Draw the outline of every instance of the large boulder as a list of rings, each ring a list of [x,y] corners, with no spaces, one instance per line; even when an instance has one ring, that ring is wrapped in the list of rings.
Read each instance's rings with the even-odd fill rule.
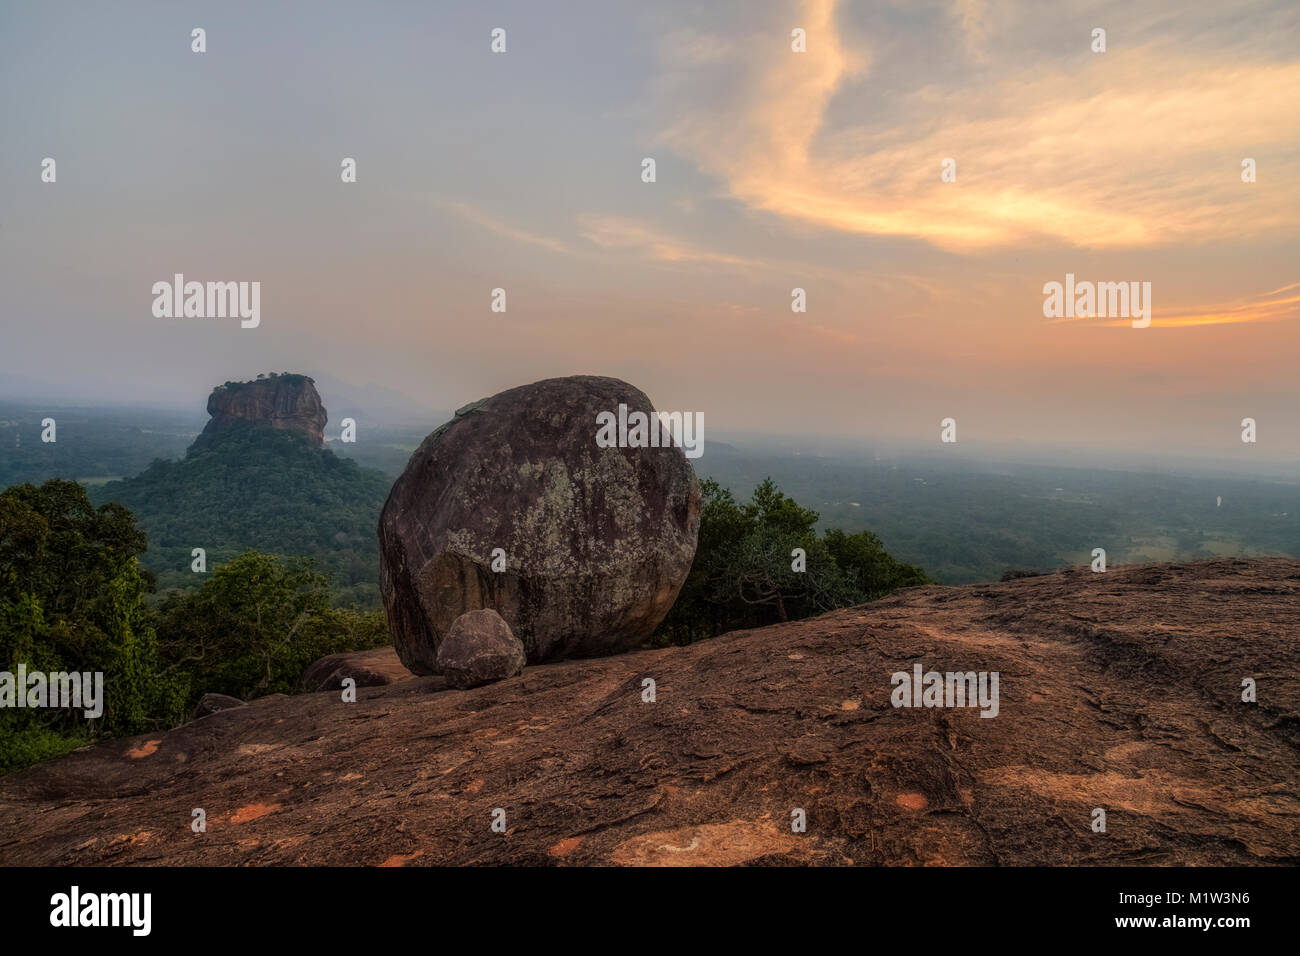
[[[456,619],[440,644],[435,664],[453,687],[465,689],[515,676],[521,672],[527,661],[523,645],[496,611],[488,608],[466,612]]]
[[[653,631],[673,604],[693,561],[699,528],[700,492],[694,472],[680,447],[634,448],[597,446],[597,413],[616,412],[621,402],[632,411],[654,412],[648,397],[635,387],[614,378],[579,376],[548,380],[509,390],[466,407],[424,440],[393,487],[380,518],[381,586],[396,649],[405,667],[419,674],[437,673],[437,649],[454,621],[468,610],[495,608],[522,643],[530,663],[619,652],[638,647]],[[503,552],[505,570],[493,570],[494,549]]]

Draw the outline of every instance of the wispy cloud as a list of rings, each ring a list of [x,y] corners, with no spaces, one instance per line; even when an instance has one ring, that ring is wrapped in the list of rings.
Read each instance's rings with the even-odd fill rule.
[[[765,268],[771,264],[763,261],[711,250],[658,230],[649,224],[638,220],[615,216],[589,214],[579,218],[583,237],[601,249],[634,251],[654,260],[669,262],[692,262],[732,266],[749,269]]]
[[[1152,327],[1172,328],[1251,323],[1272,322],[1300,318],[1300,295],[1279,297],[1281,293],[1300,287],[1300,283],[1294,283],[1248,300],[1219,304],[1203,310],[1177,312],[1169,315],[1156,314],[1152,318]],[[1131,319],[1099,322],[1093,324],[1117,327],[1127,327],[1131,325]]]
[[[588,213],[577,216],[577,232],[590,246],[571,243],[556,237],[535,233],[509,223],[468,202],[431,198],[434,204],[455,213],[468,222],[506,238],[568,256],[588,256],[603,253],[632,253],[643,259],[668,263],[702,263],[748,269],[770,269],[776,267],[774,262],[716,251],[665,231],[646,221],[623,216]]]
[[[466,202],[435,198],[431,200],[437,205],[454,212],[470,222],[496,234],[516,241],[541,247],[557,253],[571,255],[574,251],[568,244],[557,238],[528,231],[505,222]]]
[[[1051,240],[1084,247],[1139,247],[1296,230],[1300,183],[1291,166],[1300,129],[1294,91],[1300,88],[1300,63],[1198,58],[1173,46],[1122,46],[1070,63],[1018,61],[972,87],[956,83],[899,89],[869,74],[867,50],[852,47],[837,28],[835,0],[809,0],[797,20],[808,30],[808,53],[797,54],[763,36],[717,48],[699,39],[685,48],[710,50],[740,76],[710,102],[699,99],[697,64],[667,48],[663,85],[676,113],[662,139],[723,183],[729,195],[754,209],[844,232],[919,238],[956,251]],[[900,105],[901,123],[850,125],[853,103],[870,106],[884,91]],[[962,3],[951,10],[976,50],[985,42],[978,3]],[[1260,159],[1260,183],[1242,184],[1239,164],[1245,155]],[[949,156],[957,162],[957,182],[940,182],[940,163]]]

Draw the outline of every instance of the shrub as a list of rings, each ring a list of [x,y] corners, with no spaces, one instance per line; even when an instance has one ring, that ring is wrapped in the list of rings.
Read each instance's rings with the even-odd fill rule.
[[[886,552],[877,536],[867,531],[851,535],[834,529],[819,538],[815,529],[819,516],[779,491],[769,477],[759,484],[748,503],[738,504],[730,492],[710,478],[702,482],[702,508],[698,547],[693,564],[675,604],[650,642],[656,645],[685,644],[732,630],[803,618],[879,598],[897,588],[932,583],[921,569],[898,561]],[[804,570],[794,570],[794,548],[804,549]]]

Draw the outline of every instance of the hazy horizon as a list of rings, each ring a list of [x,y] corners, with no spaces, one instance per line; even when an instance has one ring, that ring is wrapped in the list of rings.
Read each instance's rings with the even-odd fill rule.
[[[511,2],[480,11],[392,4],[358,13],[347,5],[165,4],[128,8],[1,8],[0,309],[4,323],[0,394],[197,408],[215,383],[282,369],[392,390],[435,412],[545,377],[573,374],[617,375],[647,392],[659,408],[701,411],[710,435],[753,433],[940,446],[940,419],[956,418],[959,455],[1000,448],[1274,464],[1299,461],[1296,232],[1300,227],[1300,56],[1291,45],[1300,10],[1283,2],[1248,2],[1228,11],[1123,4],[812,3],[621,8],[585,2],[554,11]],[[1070,274],[1081,280],[1152,283],[1153,323],[1044,318],[1042,286]],[[153,317],[151,286],[180,272],[193,281],[260,281],[262,322]],[[1258,421],[1258,444],[1240,442],[1244,417]],[[206,29],[207,52],[191,53],[191,28]],[[357,183],[340,181],[343,158],[357,159]],[[807,313],[790,311],[792,288],[806,289]],[[490,52],[494,27],[507,30],[507,53]],[[507,289],[507,312],[490,311],[492,289]],[[791,51],[791,29],[806,29],[807,53]],[[1243,156],[1258,163],[1258,181],[1241,182]],[[57,182],[41,182],[43,158],[57,159]],[[642,182],[642,158],[656,159],[656,182]],[[956,182],[940,181],[944,158],[956,159]],[[1106,29],[1106,52],[1089,49],[1097,27]]]
[[[1144,446],[1088,443],[1071,445],[978,439],[949,444],[883,437],[879,435],[815,434],[721,427],[708,422],[703,454],[724,445],[744,454],[796,456],[844,461],[950,462],[968,466],[1028,465],[1038,467],[1177,475],[1223,475],[1300,483],[1292,458],[1252,454],[1247,460],[1230,454],[1190,453]],[[316,373],[333,386],[344,386],[351,401],[340,401],[338,394],[316,381],[330,426],[361,411],[371,417],[364,419],[363,438],[372,427],[421,435],[448,420],[456,409],[431,409],[399,394],[392,396],[375,383],[347,383]],[[207,419],[206,398],[212,387],[204,387],[185,399],[154,402],[114,401],[89,394],[69,400],[53,393],[29,395],[0,389],[0,406],[9,405],[42,412],[69,409],[106,412],[131,410],[191,420],[196,433]],[[405,399],[412,404],[374,405],[374,390],[385,397]],[[326,442],[344,454],[350,451],[337,444],[327,426]]]

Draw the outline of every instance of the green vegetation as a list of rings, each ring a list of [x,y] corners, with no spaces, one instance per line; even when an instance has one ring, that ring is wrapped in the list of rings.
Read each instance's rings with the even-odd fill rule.
[[[936,580],[948,585],[996,581],[1008,570],[1045,570],[1089,564],[1093,547],[1105,547],[1109,566],[1232,555],[1300,555],[1300,483],[1231,475],[1176,475],[1042,465],[911,458],[871,461],[730,450],[718,443],[699,461],[700,473],[743,495],[768,475],[795,499],[819,512],[822,527],[873,531],[897,559],[923,567]]]
[[[38,406],[0,402],[0,489],[25,482],[39,483],[57,476],[90,484],[138,473],[154,459],[180,456],[202,426],[201,418],[147,409],[92,410],[68,407]],[[56,423],[55,442],[42,442],[42,420],[52,417]]]
[[[702,482],[703,499],[698,549],[692,568],[674,606],[652,640],[657,644],[684,644],[734,630],[813,616],[830,610],[874,600],[897,588],[932,583],[921,569],[898,562],[887,553],[876,536],[866,531],[854,534],[832,529],[819,538],[815,529],[819,516],[780,492],[769,478],[758,484],[749,503],[737,504],[730,491],[708,478]],[[796,570],[794,549],[804,550],[804,567]]]
[[[298,387],[306,385],[314,385],[314,378],[298,373],[276,372],[259,373],[254,380],[236,382],[228,380],[213,390],[217,392],[227,392],[235,393],[256,387],[257,383],[271,380],[294,387]]]
[[[158,629],[163,657],[185,672],[192,688],[191,701],[201,693],[216,692],[246,699],[272,693],[291,693],[307,665],[328,654],[374,647],[389,642],[384,614],[332,607],[329,578],[299,559],[285,562],[271,555],[248,551],[216,569],[198,590],[186,593],[172,592],[160,607]]]
[[[377,646],[388,640],[382,612],[335,608],[329,602],[329,580],[303,563],[249,551],[215,570],[195,592],[169,595],[156,610],[145,602],[153,583],[138,561],[147,540],[126,509],[112,502],[95,509],[78,483],[55,479],[39,487],[27,483],[0,492],[0,669],[14,673],[21,663],[30,672],[90,671],[104,673],[104,714],[91,726],[81,713],[46,708],[0,709],[0,773],[79,747],[94,736],[120,736],[171,727],[183,720],[203,693],[215,691],[246,699],[267,693],[289,691],[306,664],[325,654]]]
[[[156,461],[135,478],[107,484],[95,492],[97,500],[120,502],[132,511],[149,537],[150,549],[142,561],[157,576],[160,589],[193,589],[204,577],[191,570],[192,549],[204,547],[209,568],[225,563],[249,548],[286,557],[310,557],[334,581],[334,602],[379,608],[377,524],[391,482],[384,475],[312,445],[300,434],[263,425],[231,427],[192,447],[183,460]]]
[[[54,479],[39,487],[25,483],[0,494],[0,668],[14,672],[19,664],[44,672],[99,671],[111,676],[111,693],[106,682],[104,708],[97,730],[105,734],[126,735],[175,721],[183,711],[185,692],[184,682],[163,678],[154,621],[143,599],[150,585],[137,560],[146,543],[126,509],[112,504],[94,509],[80,484]],[[0,710],[0,771],[74,747],[88,735],[83,714],[50,709],[6,709]]]
[[[364,435],[364,441],[346,444],[339,442],[333,443],[335,453],[355,461],[363,467],[377,470],[395,480],[405,469],[412,455],[426,436],[439,422],[434,421],[429,425],[419,429],[403,428],[387,428],[380,425],[367,424]]]

